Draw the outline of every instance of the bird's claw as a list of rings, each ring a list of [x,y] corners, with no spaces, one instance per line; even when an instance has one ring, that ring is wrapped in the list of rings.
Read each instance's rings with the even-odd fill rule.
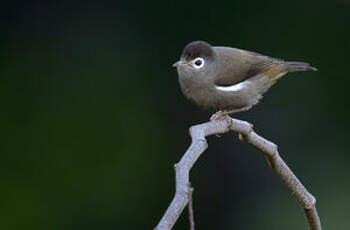
[[[230,114],[226,112],[228,111],[222,111],[220,110],[214,114],[210,117],[210,121],[219,120],[224,120],[228,122],[230,125],[232,121],[232,118],[228,115]]]
[[[210,117],[210,121],[217,120],[218,120],[222,119],[223,115],[223,111],[220,110],[215,113]]]

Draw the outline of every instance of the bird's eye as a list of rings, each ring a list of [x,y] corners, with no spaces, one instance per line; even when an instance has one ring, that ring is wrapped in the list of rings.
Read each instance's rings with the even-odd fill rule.
[[[194,58],[193,63],[195,68],[199,69],[203,67],[205,62],[203,58],[199,57],[195,59]]]

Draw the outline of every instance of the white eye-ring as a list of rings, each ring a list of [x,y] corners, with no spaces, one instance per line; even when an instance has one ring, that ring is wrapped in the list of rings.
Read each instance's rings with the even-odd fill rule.
[[[199,69],[203,67],[205,63],[204,59],[200,57],[197,58],[192,61],[193,65],[196,69]]]

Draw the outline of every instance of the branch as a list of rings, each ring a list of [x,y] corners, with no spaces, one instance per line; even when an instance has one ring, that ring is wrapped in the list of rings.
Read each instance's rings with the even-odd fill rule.
[[[195,190],[191,187],[189,187],[188,196],[188,208],[189,216],[190,230],[195,230],[194,214],[193,207],[193,190]]]
[[[231,131],[239,133],[239,138],[255,147],[264,153],[268,160],[270,166],[281,178],[292,192],[303,209],[307,218],[310,230],[320,230],[322,229],[315,205],[316,201],[314,197],[309,193],[279,155],[277,145],[263,138],[253,131],[253,125],[247,122],[235,119],[230,120],[216,120],[193,126],[189,129],[192,140],[192,143],[180,161],[175,165],[176,177],[176,190],[175,195],[167,210],[154,230],[169,230],[173,227],[189,200],[190,195],[189,191],[190,187],[189,176],[189,171],[200,156],[208,146],[205,137],[216,134],[222,134]]]

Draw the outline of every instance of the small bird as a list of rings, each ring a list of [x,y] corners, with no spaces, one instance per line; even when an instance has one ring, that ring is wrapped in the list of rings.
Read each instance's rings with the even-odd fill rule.
[[[279,59],[270,57],[257,53],[236,48],[213,46],[203,41],[193,41],[184,47],[180,60],[173,64],[177,69],[181,89],[186,98],[203,108],[219,110],[211,118],[210,120],[227,118],[229,114],[246,111],[259,102],[263,95],[276,81],[289,72],[305,71],[309,70],[318,71],[315,67],[310,66],[308,63],[298,62],[289,62]]]

